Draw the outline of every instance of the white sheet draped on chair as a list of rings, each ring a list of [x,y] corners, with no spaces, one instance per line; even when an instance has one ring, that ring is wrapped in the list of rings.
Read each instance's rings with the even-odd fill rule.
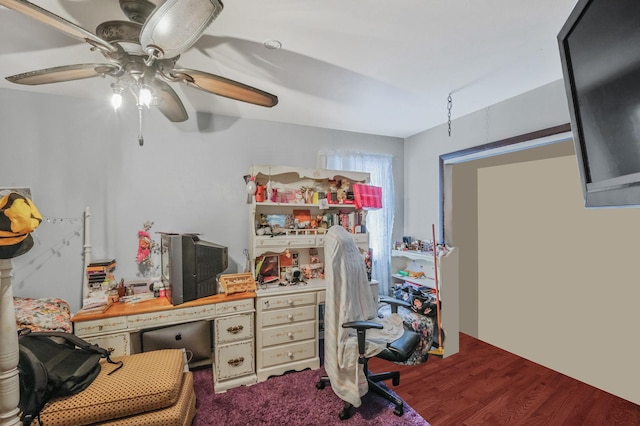
[[[341,227],[333,226],[327,233],[325,243],[325,277],[327,285],[325,308],[325,368],[330,380],[332,389],[338,397],[356,407],[361,406],[361,396],[367,393],[368,387],[365,375],[358,361],[358,351],[356,330],[342,328],[342,323],[359,320],[370,320],[381,323],[385,327],[381,330],[367,330],[366,357],[373,356],[385,348],[386,344],[399,338],[404,332],[402,320],[397,314],[381,319],[377,317],[377,295],[373,295],[367,277],[364,259],[351,234]]]

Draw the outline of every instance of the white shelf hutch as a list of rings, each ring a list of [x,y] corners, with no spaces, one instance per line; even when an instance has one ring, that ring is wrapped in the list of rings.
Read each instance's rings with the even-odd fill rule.
[[[431,288],[435,288],[435,268],[433,254],[429,252],[424,252],[404,250],[391,250],[392,262],[392,285],[398,283],[407,282],[419,286],[426,286]],[[423,271],[424,277],[416,278],[399,274],[398,271],[407,269]],[[439,283],[441,290],[441,281]],[[439,282],[441,277],[439,276]]]
[[[249,255],[252,272],[256,277],[256,258],[265,255],[294,254],[298,266],[325,262],[323,252],[326,228],[292,229],[286,226],[278,229],[278,235],[257,235],[266,216],[294,216],[294,211],[308,211],[311,218],[327,215],[341,215],[346,218],[365,214],[358,211],[352,203],[323,203],[317,194],[329,197],[330,186],[345,181],[351,183],[368,183],[369,173],[316,169],[306,169],[282,166],[253,166],[250,171],[256,182],[266,189],[276,189],[278,194],[276,201],[256,202],[254,198],[249,205]],[[273,375],[280,375],[289,370],[317,369],[320,365],[319,350],[319,337],[320,329],[319,306],[325,302],[325,280],[321,277],[306,278],[304,283],[283,286],[276,283],[258,286],[256,302],[256,370],[258,383]],[[357,228],[357,220],[352,229],[363,231],[352,235],[362,250],[368,250],[368,235],[365,227]],[[311,188],[314,194],[306,200],[298,192],[302,188]],[[286,282],[286,266],[278,270],[280,282]]]

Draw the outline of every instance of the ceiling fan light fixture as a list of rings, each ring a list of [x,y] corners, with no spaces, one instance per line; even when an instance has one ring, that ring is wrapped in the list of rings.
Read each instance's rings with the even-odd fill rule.
[[[142,86],[140,89],[139,93],[138,98],[139,103],[149,108],[153,100],[153,94],[151,89],[147,86]]]
[[[119,93],[113,93],[111,99],[111,104],[114,109],[115,110],[119,109],[119,108],[122,104],[122,95]]]
[[[157,46],[162,50],[164,58],[171,58],[179,55],[192,46],[201,36],[213,20],[219,15],[223,8],[221,0],[167,0],[152,13],[143,26],[140,36],[140,42],[143,47],[152,46]]]
[[[111,104],[115,111],[116,110],[122,105],[123,98],[122,94],[124,90],[122,86],[121,87],[118,83],[114,83],[111,85],[113,92],[113,93],[111,97]]]
[[[98,25],[95,34],[27,0],[0,0],[1,4],[28,18],[36,20],[71,37],[88,43],[92,50],[97,50],[106,58],[106,63],[87,63],[68,65],[31,71],[7,77],[8,81],[16,84],[35,85],[66,82],[97,77],[111,77],[116,80],[112,85],[112,106],[117,109],[125,102],[125,98],[134,100],[138,111],[139,127],[139,141],[142,145],[142,128],[143,108],[154,106],[171,122],[183,122],[189,118],[183,102],[169,83],[183,83],[189,87],[211,94],[264,107],[272,107],[278,104],[277,96],[248,85],[213,74],[188,68],[176,68],[178,58],[200,38],[214,19],[222,12],[224,0],[119,0],[122,11],[134,22],[118,21],[107,21]],[[269,41],[265,45],[281,48],[281,43]]]

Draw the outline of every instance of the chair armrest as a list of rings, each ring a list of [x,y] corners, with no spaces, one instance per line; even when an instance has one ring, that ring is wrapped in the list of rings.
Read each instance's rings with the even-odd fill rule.
[[[358,363],[363,364],[365,363],[365,355],[366,329],[383,329],[383,325],[372,321],[350,321],[352,322],[343,323],[342,326],[344,328],[353,328],[356,330],[357,334],[358,350],[359,354]]]
[[[383,325],[382,324],[370,321],[350,321],[352,322],[343,323],[342,326],[344,328],[354,328],[358,330],[363,330],[375,328],[376,329],[382,329]]]
[[[400,306],[404,307],[408,309],[411,309],[411,303],[402,300],[387,296],[380,296],[379,298],[379,302],[389,304],[391,307],[391,312],[393,313],[397,313],[398,306]]]

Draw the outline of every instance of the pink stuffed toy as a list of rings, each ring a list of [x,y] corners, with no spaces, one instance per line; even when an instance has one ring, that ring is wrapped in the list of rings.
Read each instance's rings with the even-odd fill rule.
[[[151,239],[149,233],[142,230],[138,232],[139,244],[138,251],[136,259],[137,263],[140,264],[146,260],[149,256],[151,251]]]

